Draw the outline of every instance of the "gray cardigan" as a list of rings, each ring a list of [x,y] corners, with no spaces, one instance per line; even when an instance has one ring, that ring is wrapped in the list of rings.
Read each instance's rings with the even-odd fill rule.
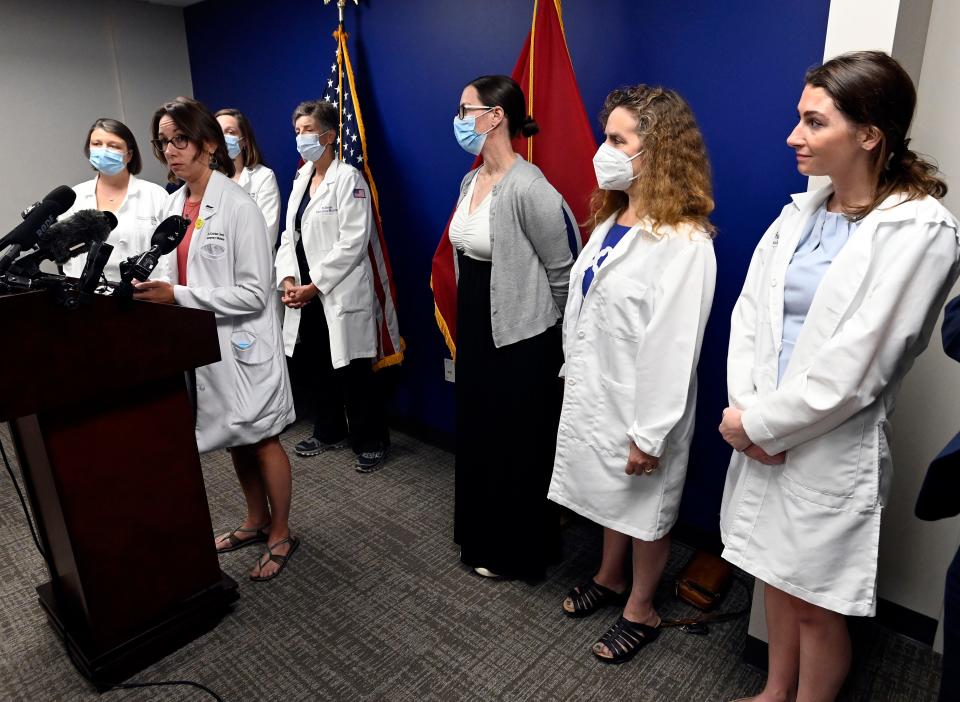
[[[490,209],[490,229],[492,264],[490,292],[492,333],[495,346],[499,348],[534,336],[553,326],[561,317],[566,303],[570,270],[582,244],[572,213],[560,194],[551,186],[539,168],[518,157],[508,171],[493,188]],[[462,201],[478,169],[473,169],[462,180],[458,204]]]

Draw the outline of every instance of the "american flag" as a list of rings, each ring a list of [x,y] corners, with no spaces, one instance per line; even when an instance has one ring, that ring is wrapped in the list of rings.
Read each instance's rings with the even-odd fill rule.
[[[356,116],[356,111],[352,103],[354,98],[349,88],[349,80],[345,81],[340,57],[342,51],[338,45],[330,71],[330,75],[326,82],[322,99],[332,104],[339,110],[340,118],[340,130],[336,142],[339,159],[363,172],[365,144],[357,127]]]
[[[371,192],[371,203],[376,230],[367,249],[374,275],[374,287],[377,298],[378,354],[374,369],[401,363],[406,345],[399,332],[396,308],[396,292],[381,220],[378,193],[368,162],[365,133],[352,67],[347,47],[347,34],[341,25],[333,35],[337,42],[337,47],[324,88],[322,99],[333,104],[338,110],[340,117],[338,136],[336,141],[337,155],[340,160],[356,168],[363,173]],[[355,192],[355,197],[361,197],[365,194],[360,190],[360,196]]]

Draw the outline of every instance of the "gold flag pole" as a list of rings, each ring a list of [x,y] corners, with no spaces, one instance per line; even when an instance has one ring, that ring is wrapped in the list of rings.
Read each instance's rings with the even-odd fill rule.
[[[344,19],[344,9],[346,5],[348,0],[335,0],[337,1],[339,17],[339,23],[342,24]],[[334,0],[324,0],[324,5],[327,5]],[[353,0],[354,4],[357,5],[359,4],[359,0]]]

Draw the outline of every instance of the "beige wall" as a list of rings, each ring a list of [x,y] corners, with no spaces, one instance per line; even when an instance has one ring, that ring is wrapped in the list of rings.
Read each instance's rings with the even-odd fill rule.
[[[74,185],[94,175],[82,152],[83,139],[91,123],[98,117],[117,117],[131,128],[138,142],[144,161],[143,177],[163,184],[166,172],[149,153],[149,118],[160,103],[176,95],[193,93],[182,9],[126,0],[0,0],[0,149],[6,164],[5,186],[0,192],[0,234],[16,225],[21,210],[60,184]]]
[[[879,595],[941,620],[945,571],[960,541],[960,520],[954,519],[931,523],[918,521],[913,515],[914,501],[929,462],[960,428],[960,365],[943,354],[939,323],[928,348],[905,381],[893,419],[894,439],[892,446],[896,469],[893,498],[884,515],[885,522],[881,542]],[[912,131],[911,149],[935,157],[951,189],[943,201],[954,214],[960,213],[960,143],[956,138],[957,102],[960,92],[960,47],[956,39],[960,26],[960,4],[954,0],[934,0],[929,23],[918,90],[918,107]],[[952,294],[960,293],[960,285]]]

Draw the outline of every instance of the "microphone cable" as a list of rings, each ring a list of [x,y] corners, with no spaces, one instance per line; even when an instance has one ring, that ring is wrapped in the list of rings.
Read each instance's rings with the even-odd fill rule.
[[[35,546],[47,566],[51,576],[55,571],[48,555],[40,544],[34,522],[20,486],[4,448],[2,440],[0,440],[0,456],[17,494]],[[121,682],[116,683],[105,681],[113,689],[136,689],[152,687],[187,686],[198,689],[206,693],[218,702],[223,702],[222,698],[214,691],[202,684],[194,681],[176,681],[172,680],[151,682],[143,681]],[[67,657],[78,671],[83,671],[70,645],[72,645],[65,631],[62,640]]]
[[[28,508],[23,494],[6,453],[2,441],[0,441],[0,456],[2,456],[3,462],[12,482],[18,497],[34,543],[37,550],[52,573],[54,572],[48,556],[41,546]]]

